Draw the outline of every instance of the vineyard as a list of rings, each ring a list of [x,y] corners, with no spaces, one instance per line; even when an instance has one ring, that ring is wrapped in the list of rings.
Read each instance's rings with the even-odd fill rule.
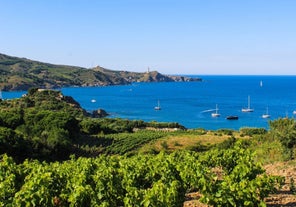
[[[26,96],[19,99],[0,101],[0,207],[28,207],[35,206],[78,207],[82,206],[107,207],[182,207],[189,193],[198,193],[200,202],[212,206],[266,206],[265,202],[270,194],[276,192],[288,180],[283,177],[267,174],[259,163],[271,164],[275,162],[295,160],[296,146],[296,121],[292,119],[281,119],[270,122],[270,130],[249,128],[243,128],[238,131],[227,129],[212,131],[201,129],[188,130],[177,123],[168,123],[146,122],[139,120],[130,120],[102,118],[93,118],[87,113],[70,97],[66,97],[57,91],[47,91],[31,89]],[[296,188],[291,176],[289,183],[289,192],[296,193]]]
[[[116,155],[112,156],[103,155],[96,158],[78,158],[72,157],[69,161],[51,163],[27,160],[17,165],[11,157],[3,154],[0,164],[0,206],[99,206],[103,207],[126,206],[155,206],[159,207],[176,206],[182,206],[185,199],[185,194],[196,190],[202,194],[201,202],[215,206],[265,206],[263,199],[276,190],[282,184],[282,178],[277,176],[267,176],[261,166],[255,162],[253,154],[239,141],[231,148],[226,150],[214,149],[202,154],[186,150],[178,151],[169,154],[162,152],[156,155],[137,155],[130,157]]]

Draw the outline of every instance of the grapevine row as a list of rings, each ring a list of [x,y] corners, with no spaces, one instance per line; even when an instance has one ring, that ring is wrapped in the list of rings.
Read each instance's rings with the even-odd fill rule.
[[[120,156],[101,156],[97,158],[72,158],[67,161],[50,163],[26,160],[21,164],[16,164],[12,158],[5,155],[1,156],[0,169],[0,206],[92,206],[96,207],[131,206],[156,206],[160,207],[173,206],[182,206],[187,192],[194,190],[199,191],[202,195],[201,201],[214,206],[264,206],[264,198],[281,184],[282,178],[273,176],[267,176],[261,166],[255,163],[252,153],[237,143],[233,148],[221,151],[213,150],[201,155],[195,152],[179,151],[169,154],[162,152],[157,155],[138,155],[130,157]]]

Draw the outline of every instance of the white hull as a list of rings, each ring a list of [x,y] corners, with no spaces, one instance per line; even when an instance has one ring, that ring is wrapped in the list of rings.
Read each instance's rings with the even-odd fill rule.
[[[250,96],[248,96],[248,107],[246,108],[242,108],[242,112],[252,112],[255,110],[251,108],[250,107]]]
[[[218,107],[216,103],[216,107],[215,111],[216,109],[215,113],[212,113],[211,116],[214,117],[219,117],[220,115],[218,112]]]
[[[243,107],[242,112],[254,112],[254,109],[248,108],[244,108]]]
[[[220,117],[220,114],[218,113],[212,113],[211,116],[214,117]]]
[[[154,107],[154,110],[161,110],[160,103],[158,100],[158,105]]]
[[[268,112],[268,107],[266,110],[266,114],[264,114],[263,113],[262,118],[270,118],[271,114],[270,116]]]

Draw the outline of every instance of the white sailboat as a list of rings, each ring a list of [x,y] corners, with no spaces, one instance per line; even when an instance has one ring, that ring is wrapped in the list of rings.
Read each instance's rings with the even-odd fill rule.
[[[158,99],[158,105],[153,108],[156,110],[161,110],[160,103]]]
[[[216,103],[216,107],[215,112],[210,115],[213,117],[219,117],[220,115],[218,112],[218,107]]]
[[[250,107],[250,96],[248,96],[248,107],[246,108],[242,108],[242,112],[252,112],[255,110],[251,108]]]
[[[262,118],[270,118],[271,115],[268,113],[268,106],[266,109],[266,113],[262,115]]]

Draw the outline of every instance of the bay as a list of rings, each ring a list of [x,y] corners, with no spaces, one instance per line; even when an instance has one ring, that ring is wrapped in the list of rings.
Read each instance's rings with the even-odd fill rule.
[[[259,127],[268,128],[268,121],[283,117],[293,117],[293,111],[296,110],[296,76],[198,76],[202,78],[203,82],[177,82],[155,83],[135,83],[130,85],[118,86],[96,87],[78,87],[62,88],[61,90],[64,95],[71,96],[87,111],[92,111],[100,108],[104,109],[114,118],[123,118],[133,120],[137,120],[167,122],[177,122],[188,128],[221,129],[239,129],[243,127]],[[3,99],[19,97],[27,92],[2,92]],[[249,113],[240,112],[242,108],[248,106],[248,96],[250,96],[250,103],[255,112]],[[215,108],[217,103],[221,117],[212,117],[211,114]],[[270,119],[263,119],[262,116],[266,111],[267,107],[271,116]],[[227,120],[226,117],[230,115],[235,115],[240,118],[237,120]],[[162,110],[154,110],[159,101]]]

